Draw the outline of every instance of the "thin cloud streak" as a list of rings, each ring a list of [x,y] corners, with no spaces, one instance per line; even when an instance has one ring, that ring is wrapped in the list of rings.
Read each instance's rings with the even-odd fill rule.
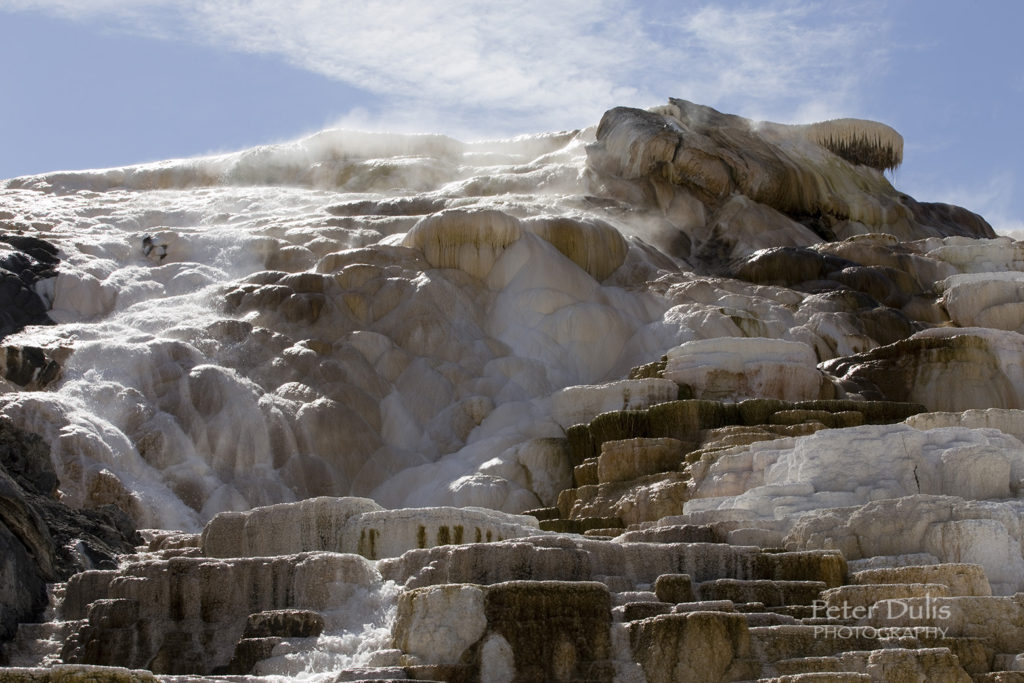
[[[341,81],[383,98],[388,108],[370,113],[384,120],[445,122],[447,130],[476,131],[482,134],[507,134],[591,125],[605,109],[617,105],[650,106],[674,95],[754,117],[786,121],[859,114],[854,106],[869,74],[886,62],[879,27],[876,0],[836,8],[786,1],[726,8],[713,3],[668,3],[657,14],[647,5],[620,0],[526,0],[514,5],[478,2],[391,0],[281,3],[265,0],[0,0],[0,9],[41,11],[75,20],[104,22],[107,27],[172,40],[191,40],[229,50],[276,55],[293,65]]]
[[[908,190],[916,198],[926,201],[940,201],[966,207],[984,217],[998,234],[1012,236],[1018,239],[1024,238],[1024,220],[1012,214],[1011,199],[1017,195],[1017,176],[1011,169],[995,170],[986,178],[969,186],[953,186],[937,184],[933,187],[923,183],[920,187],[913,187]]]

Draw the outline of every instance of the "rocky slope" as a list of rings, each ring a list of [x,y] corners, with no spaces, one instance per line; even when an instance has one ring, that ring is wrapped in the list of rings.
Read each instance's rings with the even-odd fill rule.
[[[1016,680],[1024,677],[1023,591],[1024,353],[1024,249],[963,208],[918,202],[893,188],[884,174],[902,160],[903,138],[883,124],[848,119],[798,127],[751,121],[674,98],[655,110],[613,108],[595,128],[488,143],[328,131],[294,143],[218,157],[12,179],[0,189],[4,276],[19,288],[4,312],[0,423],[14,445],[3,452],[0,504],[5,639],[8,664],[7,677],[142,680],[152,676],[304,676],[318,680],[570,681],[755,680]]]

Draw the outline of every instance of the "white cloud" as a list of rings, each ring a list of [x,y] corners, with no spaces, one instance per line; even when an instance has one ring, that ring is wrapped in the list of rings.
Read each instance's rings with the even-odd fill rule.
[[[277,55],[294,65],[355,86],[385,99],[390,110],[373,113],[386,118],[447,120],[452,128],[510,132],[571,127],[594,123],[606,108],[620,104],[647,106],[677,96],[755,117],[789,121],[850,114],[865,78],[884,61],[876,0],[834,8],[785,0],[724,8],[718,3],[648,3],[623,0],[522,0],[516,3],[445,0],[365,0],[358,2],[251,0],[0,0],[0,9],[32,9],[79,20],[94,19],[125,30],[176,40],[194,40],[227,49]]]
[[[974,184],[957,186],[936,184],[912,187],[907,190],[916,198],[922,201],[934,201],[952,204],[964,207],[980,215],[987,220],[998,234],[1014,236],[1017,240],[1024,238],[1024,216],[1015,214],[1015,203],[1014,199],[1017,195],[1017,176],[1012,170],[1004,169],[994,172],[986,178]]]

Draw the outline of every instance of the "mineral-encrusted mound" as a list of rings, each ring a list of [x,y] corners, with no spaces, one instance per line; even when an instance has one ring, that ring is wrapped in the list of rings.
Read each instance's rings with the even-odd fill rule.
[[[885,124],[848,118],[798,126],[753,121],[674,98],[655,109],[614,108],[592,128],[489,142],[328,131],[294,142],[208,158],[16,178],[0,184],[0,637],[0,679],[139,681],[164,676],[459,681],[1015,680],[1024,668],[1024,538],[1023,315],[1024,248],[964,208],[916,202],[884,175],[903,161],[903,138]]]

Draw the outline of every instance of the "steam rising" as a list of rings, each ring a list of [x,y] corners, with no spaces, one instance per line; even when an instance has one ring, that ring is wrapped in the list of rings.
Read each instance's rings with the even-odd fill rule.
[[[765,123],[762,134],[745,120],[679,100],[655,111],[615,108],[597,128],[467,144],[444,136],[367,134],[333,129],[289,143],[211,157],[90,171],[53,173],[13,179],[0,186],[0,204],[10,221],[61,247],[60,275],[39,288],[52,304],[53,327],[28,329],[5,343],[36,345],[63,359],[63,378],[55,391],[27,392],[0,383],[0,413],[48,440],[66,502],[81,506],[119,505],[144,526],[195,529],[220,512],[327,495],[364,495],[387,507],[476,506],[514,512],[551,504],[572,470],[549,439],[563,437],[565,426],[552,415],[552,395],[566,387],[609,382],[691,340],[730,336],[774,337],[814,349],[820,360],[875,344],[851,328],[831,329],[795,294],[692,281],[690,274],[777,244],[807,245],[821,238],[781,212],[833,213],[850,232],[910,230],[895,191],[878,172],[836,160],[810,138],[885,167],[900,160],[900,135],[877,123],[841,121],[800,128]],[[756,152],[751,162],[720,151],[737,140]],[[623,401],[615,388],[604,390],[612,403]]]

